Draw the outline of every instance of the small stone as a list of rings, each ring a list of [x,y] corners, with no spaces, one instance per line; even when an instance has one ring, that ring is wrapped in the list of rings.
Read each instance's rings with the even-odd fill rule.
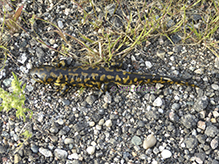
[[[106,93],[103,98],[104,98],[105,103],[111,103],[112,99],[111,94],[110,96],[109,92],[106,92]]]
[[[156,143],[157,141],[153,134],[151,134],[144,140],[143,144],[143,148],[146,149],[153,147]]]
[[[198,142],[196,138],[186,138],[184,141],[185,144],[188,149],[193,149],[197,146]]]
[[[95,146],[89,146],[86,151],[89,152],[87,153],[91,155],[94,154],[95,150]]]
[[[157,50],[157,56],[161,58],[162,59],[164,59],[165,53],[165,51],[163,51],[159,50],[158,52]]]
[[[172,155],[172,153],[168,150],[164,149],[161,153],[162,158],[166,159],[171,157]]]
[[[205,134],[210,137],[215,137],[219,132],[219,131],[216,126],[211,125],[207,127],[205,131]]]
[[[7,150],[4,146],[0,146],[0,154],[2,154],[6,152]]]
[[[39,150],[38,146],[37,146],[33,144],[32,146],[31,144],[31,149],[33,153],[38,153]]]
[[[194,71],[196,74],[203,74],[204,73],[203,69],[198,69]]]
[[[93,95],[89,95],[85,100],[89,105],[92,105],[96,100],[96,99]]]
[[[15,154],[14,159],[14,163],[16,164],[20,162],[21,160],[21,158],[19,154]]]
[[[198,127],[199,128],[203,130],[205,130],[206,126],[205,122],[203,121],[198,121],[197,125]]]
[[[60,125],[63,125],[64,123],[63,119],[59,118],[58,120],[55,121]]]
[[[107,120],[105,123],[105,124],[107,127],[111,127],[112,125],[112,121],[111,120]]]
[[[39,114],[38,112],[38,119],[36,119],[40,122],[42,122],[44,117],[44,115],[41,111]]]
[[[110,4],[105,7],[105,11],[111,15],[112,16],[113,15],[115,11],[115,6],[116,8],[115,4]]]
[[[219,86],[217,84],[213,84],[211,85],[212,89],[217,90],[219,90]]]
[[[58,27],[61,29],[64,27],[62,21],[58,21]]]
[[[196,126],[196,121],[195,116],[194,116],[190,114],[186,114],[188,115],[184,115],[182,118],[182,120],[181,120],[183,125],[188,129],[192,128],[192,127]]]
[[[212,149],[216,149],[218,146],[218,144],[219,138],[217,137],[213,139],[210,144]]]
[[[70,155],[69,154],[68,159],[72,160],[70,159],[79,159],[79,155],[76,153],[74,153]]]
[[[57,157],[59,159],[65,159],[67,157],[68,153],[64,150],[58,148],[54,150],[54,154],[56,158]]]
[[[174,122],[178,122],[179,121],[179,117],[176,113],[171,111],[169,114],[169,119]]]
[[[213,115],[215,118],[219,117],[219,115],[218,111],[213,111]]]
[[[145,64],[148,69],[149,69],[153,66],[152,65],[150,61],[146,61]]]
[[[136,136],[134,136],[131,140],[132,144],[136,145],[137,146],[142,144],[142,141],[140,137]]]
[[[19,62],[23,64],[26,62],[27,58],[27,57],[26,53],[24,53],[19,57],[18,62]]]
[[[92,121],[90,123],[89,121],[89,126],[92,127],[96,124],[94,123],[96,122]]]
[[[50,128],[50,132],[53,133],[57,133],[58,132],[58,128],[54,126]]]
[[[219,68],[219,58],[217,56],[215,59],[215,65],[214,65],[218,70]]]
[[[52,152],[50,150],[43,148],[39,148],[39,152],[46,157],[51,157],[52,156]]]
[[[159,96],[158,99],[157,97],[153,103],[154,106],[158,106],[158,107],[162,106],[163,103],[161,98]]]
[[[178,103],[174,103],[171,108],[174,110],[178,110],[180,108],[180,104]]]
[[[74,140],[71,138],[65,138],[64,143],[66,144],[70,144],[74,143]]]
[[[100,126],[104,124],[104,119],[102,119],[98,122],[98,126],[99,124]]]
[[[198,112],[200,112],[204,110],[207,106],[208,104],[208,97],[206,96],[205,96],[198,98],[199,99],[195,102],[194,106],[194,109]]]

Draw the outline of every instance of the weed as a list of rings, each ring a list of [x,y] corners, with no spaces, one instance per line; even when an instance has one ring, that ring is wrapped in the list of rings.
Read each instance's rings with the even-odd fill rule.
[[[26,121],[26,117],[25,113],[28,112],[30,112],[30,116],[28,117],[32,118],[32,116],[33,112],[30,109],[26,108],[23,107],[26,99],[24,94],[23,93],[24,88],[25,90],[26,83],[21,89],[21,86],[20,86],[22,82],[19,82],[16,75],[12,72],[14,79],[13,79],[11,84],[13,91],[12,93],[7,93],[9,92],[5,91],[1,88],[0,89],[0,96],[3,100],[1,105],[0,107],[0,111],[3,110],[7,112],[12,108],[13,108],[17,109],[16,113],[16,117],[19,118],[19,117],[23,117],[24,122]]]

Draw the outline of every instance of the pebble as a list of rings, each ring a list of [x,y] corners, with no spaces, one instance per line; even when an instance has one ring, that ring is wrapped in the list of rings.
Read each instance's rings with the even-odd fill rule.
[[[188,149],[192,149],[196,148],[196,147],[198,143],[197,139],[195,138],[186,138],[184,141],[185,145]]]
[[[15,154],[14,159],[14,163],[16,164],[20,162],[21,160],[21,158],[19,154]]]
[[[157,97],[153,103],[153,105],[158,107],[162,106],[163,102],[162,104],[162,100],[159,96],[158,99]]]
[[[153,134],[151,134],[144,140],[143,144],[143,148],[146,149],[153,147],[156,143],[157,141]]]
[[[196,126],[196,121],[195,116],[194,116],[190,114],[186,114],[188,115],[184,115],[181,120],[183,125],[188,129],[189,129]]]
[[[214,117],[216,118],[219,117],[219,115],[218,111],[214,111],[212,112]]]
[[[215,138],[211,141],[210,145],[212,149],[216,149],[218,146],[219,138],[217,137]]]
[[[60,118],[54,122],[58,123],[59,125],[63,125],[64,123],[63,119]]]
[[[142,143],[142,141],[140,137],[136,136],[134,136],[134,138],[133,136],[131,140],[132,144],[133,144],[137,146],[137,145],[141,145]]]
[[[27,58],[27,57],[26,53],[24,53],[19,57],[18,62],[19,62],[23,64],[26,62]]]
[[[74,140],[71,138],[65,138],[64,143],[66,144],[70,144],[74,143]]]
[[[104,98],[105,103],[111,103],[112,99],[111,94],[110,96],[109,92],[106,92],[106,93],[103,98]]]
[[[146,61],[145,64],[148,69],[149,69],[153,66],[152,65],[150,61]]]
[[[0,154],[1,154],[5,153],[7,149],[3,146],[0,146]]]
[[[77,153],[74,153],[70,155],[69,154],[68,159],[72,160],[70,159],[79,159],[79,157]]]
[[[172,155],[172,153],[168,150],[164,149],[161,153],[162,158],[166,159],[171,157]]]
[[[100,126],[104,124],[104,119],[102,119],[98,122],[98,126],[99,124]]]
[[[61,30],[64,26],[62,22],[63,21],[58,21],[58,26]]]
[[[205,96],[198,98],[198,99],[195,103],[193,108],[198,112],[200,112],[204,110],[208,105],[208,101],[209,101],[207,96]]]
[[[88,154],[92,155],[93,153],[94,155],[95,150],[95,146],[89,146],[86,150]]]
[[[65,159],[67,157],[68,153],[64,150],[57,148],[54,150],[54,154],[56,158],[57,157],[59,159]]]
[[[219,68],[219,58],[217,56],[215,59],[215,65],[214,65],[218,70]]]
[[[203,164],[204,161],[206,157],[206,154],[204,153],[196,153],[195,155],[195,159],[198,164]]]
[[[207,127],[205,131],[205,134],[210,137],[215,137],[219,132],[219,131],[216,126],[212,125],[211,125]]]
[[[33,144],[32,143],[31,148],[32,152],[34,153],[38,153],[39,149],[38,146],[37,146]]]
[[[112,121],[111,120],[107,120],[105,123],[105,124],[107,127],[111,127],[112,125]]]
[[[164,59],[165,53],[164,51],[158,50],[156,54],[158,54],[156,55],[162,59]]]
[[[194,71],[196,74],[203,74],[204,73],[203,69],[198,69]]]
[[[169,119],[173,122],[178,122],[179,121],[179,117],[176,113],[171,111],[169,114]]]
[[[95,102],[93,101],[96,101],[96,98],[92,95],[90,95],[84,100],[90,105],[91,105]]]
[[[46,157],[51,157],[52,156],[52,152],[50,150],[43,148],[39,148],[39,152]]]
[[[94,123],[96,122],[92,121],[90,123],[89,121],[89,126],[92,127],[96,124]]]
[[[212,89],[217,90],[219,90],[219,86],[217,84],[213,84],[211,85]]]
[[[203,121],[198,121],[197,126],[199,128],[203,130],[205,130],[206,126],[205,122]]]

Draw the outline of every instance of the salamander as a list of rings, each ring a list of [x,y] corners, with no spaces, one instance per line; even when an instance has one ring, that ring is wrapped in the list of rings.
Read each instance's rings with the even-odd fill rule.
[[[171,84],[177,84],[189,86],[196,87],[196,85],[179,79],[166,76],[162,76],[143,73],[129,72],[122,70],[118,68],[113,68],[94,66],[88,66],[66,67],[58,67],[47,65],[45,66],[35,67],[30,70],[30,75],[38,82],[46,84],[53,84],[61,87],[61,93],[65,93],[68,90],[69,86],[87,87],[98,88],[100,89],[102,84],[106,84],[125,85],[154,83]]]

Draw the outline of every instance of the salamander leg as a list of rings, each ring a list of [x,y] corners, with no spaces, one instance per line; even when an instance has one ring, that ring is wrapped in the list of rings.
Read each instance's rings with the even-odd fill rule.
[[[53,60],[52,63],[53,66],[60,68],[63,67],[61,68],[65,67],[68,67],[72,65],[73,59],[71,58],[65,58],[67,59],[59,60]]]
[[[110,68],[119,69],[126,69],[126,65],[121,62],[111,62],[113,63],[109,63],[108,67]]]
[[[66,93],[68,93],[66,92],[70,89],[68,85],[64,84],[62,84],[61,87],[60,94],[63,95]]]

